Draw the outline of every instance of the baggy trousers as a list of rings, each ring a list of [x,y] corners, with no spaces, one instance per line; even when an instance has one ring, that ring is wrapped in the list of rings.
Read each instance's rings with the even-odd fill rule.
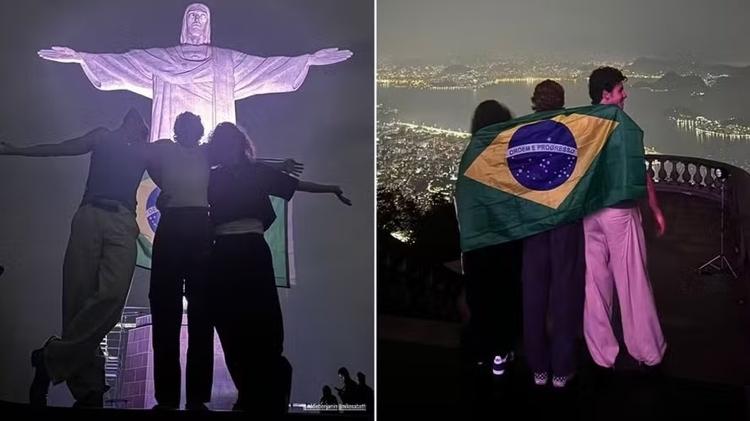
[[[152,314],[152,333],[154,356],[154,377],[155,399],[160,405],[179,407],[181,392],[180,337],[183,309],[182,296],[186,297],[188,304],[188,344],[186,368],[186,399],[188,404],[198,404],[210,401],[213,376],[213,326],[208,309],[207,272],[212,240],[212,231],[207,208],[168,208],[163,212],[155,235],[149,296]]]
[[[646,264],[646,251],[640,211],[637,207],[623,209],[617,208],[605,208],[584,218],[586,257],[586,294],[584,310],[584,332],[589,351],[596,364],[605,367],[612,367],[619,352],[619,346],[611,324],[612,309],[615,289],[617,294],[622,321],[624,341],[628,351],[633,358],[650,366],[660,363],[666,349],[666,345],[660,326]]]
[[[584,291],[584,250],[582,222],[579,220],[524,239],[522,279],[523,289],[523,327],[524,345],[528,363],[533,372],[546,373],[550,371],[556,376],[567,376],[573,374],[576,369],[577,346],[583,315]],[[551,322],[551,328],[548,334],[547,324],[548,318]]]
[[[238,391],[238,399],[234,410],[248,410],[267,415],[278,415],[286,411],[291,379],[291,367],[283,355],[283,320],[275,280],[271,252],[262,234],[251,234],[217,235],[212,255],[212,286],[210,292],[212,312],[228,369]]]
[[[65,255],[63,270],[63,330],[60,338],[52,338],[45,347],[44,360],[54,384],[65,381],[75,399],[84,400],[92,394],[102,394],[105,389],[104,360],[100,348],[101,341],[120,320],[130,287],[136,259],[136,241],[139,231],[133,212],[118,204],[112,204],[106,208],[84,203],[77,211],[72,220],[70,236]]]

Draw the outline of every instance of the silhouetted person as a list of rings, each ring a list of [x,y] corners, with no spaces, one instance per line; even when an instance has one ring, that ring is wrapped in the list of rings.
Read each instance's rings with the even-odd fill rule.
[[[546,386],[551,372],[553,386],[558,388],[565,387],[576,371],[578,333],[582,324],[583,310],[585,264],[582,219],[580,219],[523,239],[523,265],[522,274],[523,296],[523,327],[524,347],[535,385]],[[537,84],[531,99],[532,109],[538,113],[563,109],[565,102],[564,88],[558,83],[549,79]],[[548,333],[548,321],[552,325]]]
[[[372,412],[374,409],[374,391],[370,386],[366,384],[366,377],[364,373],[358,371],[357,376],[358,381],[357,388],[357,392],[359,403],[365,404],[367,412]]]
[[[4,266],[0,265],[0,276],[2,276],[2,273],[3,275],[5,268],[4,270]]]
[[[358,395],[358,385],[353,380],[350,376],[349,371],[345,367],[341,367],[338,371],[338,375],[343,387],[341,388],[336,387],[337,392],[341,400],[341,404],[355,404],[359,403],[357,393]]]
[[[220,123],[210,136],[209,144],[212,160],[218,165],[211,171],[208,195],[215,237],[211,262],[211,285],[209,293],[211,307],[227,365],[238,392],[235,410],[257,411],[261,415],[274,416],[287,412],[291,367],[283,356],[283,322],[276,286],[271,254],[263,235],[276,217],[269,198],[270,194],[288,200],[297,190],[318,193],[334,193],[344,204],[351,205],[339,186],[318,184],[299,180],[256,161],[253,147],[246,135],[233,123]]]
[[[319,403],[322,405],[338,405],[339,403],[338,399],[334,396],[330,387],[331,386],[325,385],[322,389],[323,394],[321,398]]]
[[[479,368],[483,370],[491,363],[491,372],[498,376],[504,375],[508,364],[514,357],[514,348],[520,336],[521,288],[520,282],[521,260],[521,245],[519,241],[514,241],[481,248],[462,253],[462,267],[465,283],[465,296],[470,315],[465,335],[465,339],[471,361]],[[510,111],[503,105],[494,100],[488,100],[479,104],[475,110],[471,124],[471,133],[474,137],[485,127],[508,121],[512,118]]]
[[[149,173],[161,190],[157,203],[161,215],[154,240],[150,290],[149,296],[152,310],[154,361],[154,384],[157,409],[176,409],[180,404],[181,371],[179,358],[181,325],[183,310],[183,295],[187,298],[188,340],[186,371],[186,409],[207,410],[205,403],[210,401],[213,375],[213,324],[209,318],[207,273],[213,234],[213,228],[209,216],[208,191],[211,165],[208,145],[198,144],[205,132],[200,117],[190,112],[183,112],[177,116],[174,128],[174,140],[163,139],[149,145]],[[270,165],[292,171],[300,171],[301,167],[295,162],[289,160]]]
[[[80,137],[55,144],[18,147],[5,143],[0,144],[0,154],[30,156],[70,156],[92,153],[84,197],[72,220],[70,235],[63,264],[62,336],[49,338],[43,347],[32,352],[31,361],[36,370],[29,394],[30,404],[46,407],[49,384],[66,382],[76,402],[74,406],[102,407],[105,390],[104,360],[100,348],[101,341],[120,319],[130,287],[137,256],[136,241],[139,231],[135,216],[137,189],[146,168],[144,148],[148,133],[148,128],[139,114],[131,109],[124,118],[120,127],[113,131],[100,127]]]
[[[481,129],[491,125],[501,123],[510,120],[512,117],[510,110],[504,105],[495,100],[485,100],[476,107],[471,122],[470,134],[474,135]]]
[[[207,299],[207,268],[212,238],[212,227],[209,218],[207,194],[210,170],[207,146],[198,145],[205,131],[199,117],[185,111],[177,117],[174,127],[174,140],[163,139],[149,145],[149,173],[161,190],[158,205],[161,215],[154,239],[149,297],[151,306],[154,359],[154,388],[158,409],[176,409],[180,403],[181,374],[180,359],[180,335],[183,311],[183,294],[188,301],[188,343],[186,367],[186,409],[206,409],[204,403],[210,401],[213,373],[213,326],[209,318]]]

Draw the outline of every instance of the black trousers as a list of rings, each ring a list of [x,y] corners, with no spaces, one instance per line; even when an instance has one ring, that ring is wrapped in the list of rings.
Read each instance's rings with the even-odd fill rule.
[[[249,410],[263,414],[278,414],[286,411],[291,383],[291,367],[283,355],[283,323],[270,250],[263,236],[258,234],[217,235],[212,253],[211,268],[213,282],[210,297],[212,312],[219,337],[221,341],[227,366],[238,391],[238,399],[235,410]]]
[[[528,363],[533,372],[547,372],[551,370],[553,375],[564,376],[574,373],[576,369],[577,347],[579,335],[582,329],[585,286],[585,260],[583,228],[582,220],[578,221],[523,239],[523,296],[524,346]],[[548,321],[552,323],[548,334]]]
[[[520,337],[521,325],[521,242],[516,241],[472,250],[463,254],[463,266],[467,304],[470,311],[470,317],[465,338],[469,353],[475,360],[489,361],[496,355],[504,355],[513,350]]]
[[[212,228],[206,208],[169,208],[162,213],[154,241],[149,299],[151,304],[154,359],[154,377],[155,397],[158,404],[175,407],[179,406],[181,391],[180,336],[183,311],[182,296],[186,296],[188,303],[188,346],[186,368],[186,399],[188,403],[201,403],[210,401],[213,375],[213,326],[208,305],[208,290],[207,275],[212,239]]]

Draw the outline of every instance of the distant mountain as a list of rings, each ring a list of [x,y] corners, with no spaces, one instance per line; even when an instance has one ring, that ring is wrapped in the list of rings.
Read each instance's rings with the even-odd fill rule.
[[[629,73],[642,74],[654,74],[672,72],[684,73],[695,69],[697,63],[691,62],[686,62],[683,60],[672,60],[656,58],[639,57],[632,64],[626,67],[626,69]]]
[[[711,89],[704,99],[704,105],[713,110],[721,110],[714,118],[722,120],[727,118],[733,116],[743,121],[750,121],[750,89],[750,73],[749,75],[734,77],[729,77],[718,79],[715,85]]]
[[[677,90],[689,90],[695,92],[705,92],[708,88],[702,78],[696,75],[681,76],[674,72],[670,71],[653,83],[649,83],[641,80],[633,85],[637,88],[646,87],[656,90],[668,90],[672,91]]]
[[[750,76],[737,76],[733,77],[724,77],[717,79],[714,85],[704,91],[705,95],[683,103],[675,104],[675,108],[666,114],[675,116],[680,115],[691,117],[701,115],[711,119],[728,123],[747,125],[750,120],[750,96],[746,94],[750,91]],[[634,86],[645,86],[652,87],[651,84],[638,82]]]
[[[730,77],[722,78],[718,79],[714,87],[718,91],[723,91],[727,93],[733,92],[738,93],[742,95],[747,95],[748,92],[750,92],[750,73],[743,75],[734,77]]]
[[[625,68],[628,73],[635,74],[653,74],[673,72],[680,74],[697,74],[704,76],[709,74],[714,75],[720,75],[737,76],[750,75],[750,66],[742,67],[718,64],[707,64],[694,60],[680,59],[682,60],[640,57],[636,59],[633,63]]]

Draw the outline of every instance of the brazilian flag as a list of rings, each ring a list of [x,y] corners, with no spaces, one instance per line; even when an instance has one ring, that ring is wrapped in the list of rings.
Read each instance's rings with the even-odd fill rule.
[[[624,200],[641,198],[645,193],[645,170],[643,132],[623,110],[613,105],[596,105],[533,114],[483,128],[474,135],[462,156],[456,188],[456,204],[463,252],[526,237],[581,218],[590,213]]]
[[[289,287],[295,276],[292,251],[294,247],[291,243],[292,236],[291,229],[291,210],[286,201],[280,198],[271,196],[271,202],[275,213],[277,217],[269,228],[265,231],[264,236],[271,252],[276,282],[277,287]],[[136,264],[140,267],[151,270],[151,262],[153,242],[160,217],[160,213],[155,204],[161,191],[150,178],[144,178],[138,189],[137,196],[137,203],[136,218],[140,231],[137,241],[137,257]]]

